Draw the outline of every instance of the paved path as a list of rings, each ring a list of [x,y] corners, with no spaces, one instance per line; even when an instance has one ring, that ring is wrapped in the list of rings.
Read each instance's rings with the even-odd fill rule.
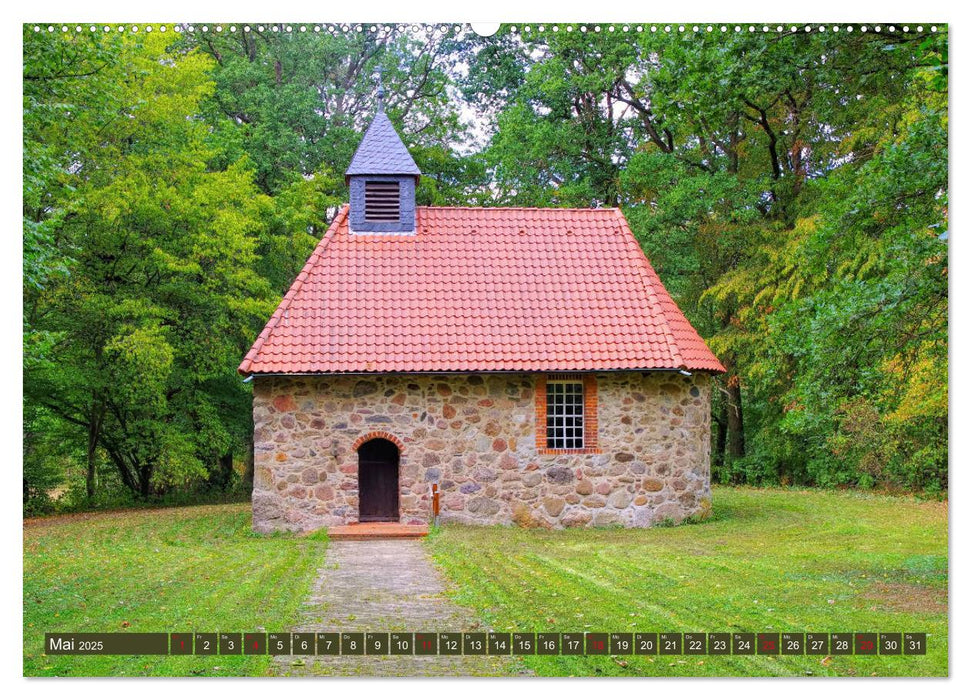
[[[293,632],[396,632],[479,631],[479,625],[471,611],[458,607],[444,594],[445,584],[419,540],[338,541],[329,543],[324,564],[318,573],[311,598],[304,604],[301,614],[303,619]],[[454,676],[517,675],[521,670],[512,658],[481,656],[322,656],[302,657],[276,656],[274,671],[278,675]]]

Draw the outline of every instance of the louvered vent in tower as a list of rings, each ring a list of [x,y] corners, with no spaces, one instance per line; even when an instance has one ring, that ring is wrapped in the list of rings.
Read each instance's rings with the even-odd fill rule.
[[[400,218],[400,182],[365,181],[365,222],[398,222]]]

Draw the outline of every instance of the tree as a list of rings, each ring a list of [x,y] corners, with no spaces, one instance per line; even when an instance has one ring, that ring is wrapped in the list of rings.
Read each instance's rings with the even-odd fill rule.
[[[24,100],[23,141],[24,145],[23,238],[24,315],[23,328],[24,372],[44,371],[50,373],[60,371],[50,351],[62,338],[58,328],[35,327],[34,320],[39,317],[39,303],[51,281],[62,281],[72,260],[61,233],[75,194],[75,167],[98,148],[98,133],[117,116],[118,86],[123,78],[113,57],[122,40],[113,34],[103,37],[50,37],[24,29]],[[57,431],[57,421],[51,419],[39,405],[25,404],[25,473],[46,473],[48,482],[52,477],[50,468],[34,464],[32,457],[43,452],[36,442]],[[96,492],[96,453],[103,413],[96,400],[80,413],[84,413],[83,426],[87,432],[86,487],[89,498]],[[32,430],[35,425],[46,426],[42,431]]]
[[[829,317],[835,344],[815,343],[817,326],[806,326],[806,314],[790,311],[812,294],[879,307],[885,328],[941,346],[941,324],[916,327],[908,321],[925,313],[938,320],[946,306],[946,247],[926,232],[943,228],[946,185],[943,131],[892,147],[925,170],[884,172],[888,144],[922,119],[920,110],[930,108],[929,124],[943,113],[933,93],[946,94],[946,38],[942,36],[802,33],[709,35],[637,34],[624,37],[575,29],[533,37],[505,35],[488,50],[474,52],[465,88],[468,94],[488,95],[489,68],[496,68],[496,90],[488,108],[499,110],[498,128],[486,152],[497,202],[550,205],[621,205],[666,285],[727,367],[714,410],[716,461],[725,460],[727,479],[800,479],[824,483],[837,464],[859,477],[840,435],[838,412],[855,404],[860,389],[833,379],[832,370],[857,311],[842,306]],[[857,326],[850,349],[885,395],[902,390],[891,376],[908,374],[896,352],[869,355],[864,337],[877,326]],[[793,391],[812,376],[826,377],[832,394],[813,394],[813,415],[823,421],[795,432],[793,408],[809,398],[808,385]],[[892,267],[911,287],[884,291],[883,301],[849,294],[863,280],[889,274]],[[869,221],[869,239],[894,239],[907,253],[845,233],[854,216]],[[857,195],[882,182],[884,201],[897,204],[880,212]],[[814,352],[803,359],[782,339],[797,338]],[[876,410],[882,421],[900,415],[885,402]],[[892,221],[899,216],[909,221],[906,243]],[[919,400],[940,408],[940,394],[932,392]],[[810,471],[806,465],[821,448],[827,456]],[[923,368],[943,366],[910,358]],[[853,217],[841,208],[853,202]]]
[[[55,233],[68,261],[65,273],[25,295],[25,316],[31,328],[50,339],[44,356],[26,363],[25,399],[88,433],[89,465],[98,446],[104,450],[125,485],[142,498],[204,475],[240,440],[246,415],[237,412],[247,396],[232,369],[252,330],[271,311],[275,298],[267,281],[254,273],[257,241],[272,211],[272,202],[253,187],[251,165],[243,158],[225,167],[208,167],[219,159],[197,107],[213,88],[210,59],[195,52],[170,52],[165,35],[142,35],[112,41],[106,79],[122,78],[110,90],[111,115],[89,131],[53,124],[39,135],[54,145],[60,137],[78,145],[67,168],[66,196],[57,203],[65,210]],[[84,37],[64,37],[66,43],[91,41]]]
[[[288,31],[283,24],[246,32],[24,34],[24,393],[25,494],[40,497],[68,463],[84,463],[89,494],[94,497],[99,465],[106,460],[132,492],[143,496],[182,484],[220,488],[232,475],[234,455],[252,455],[249,395],[233,370],[347,195],[343,173],[375,109],[376,73],[383,73],[388,112],[423,172],[418,203],[538,206],[620,206],[672,295],[729,369],[717,382],[713,408],[716,478],[732,481],[899,486],[933,490],[947,487],[947,33],[677,33],[569,31],[500,34],[488,39],[431,28],[363,27],[361,31]]]

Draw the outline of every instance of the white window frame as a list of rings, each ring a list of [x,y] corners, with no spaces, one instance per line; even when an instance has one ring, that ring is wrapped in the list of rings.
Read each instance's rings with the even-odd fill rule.
[[[546,448],[556,450],[568,450],[585,449],[585,399],[584,382],[582,376],[549,376],[546,381]]]

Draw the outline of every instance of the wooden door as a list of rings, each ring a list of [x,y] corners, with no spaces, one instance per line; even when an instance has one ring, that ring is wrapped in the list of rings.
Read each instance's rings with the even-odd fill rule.
[[[377,522],[384,521],[397,522],[399,518],[399,487],[398,483],[399,461],[398,448],[388,440],[377,438],[364,443],[359,449],[359,522]]]

